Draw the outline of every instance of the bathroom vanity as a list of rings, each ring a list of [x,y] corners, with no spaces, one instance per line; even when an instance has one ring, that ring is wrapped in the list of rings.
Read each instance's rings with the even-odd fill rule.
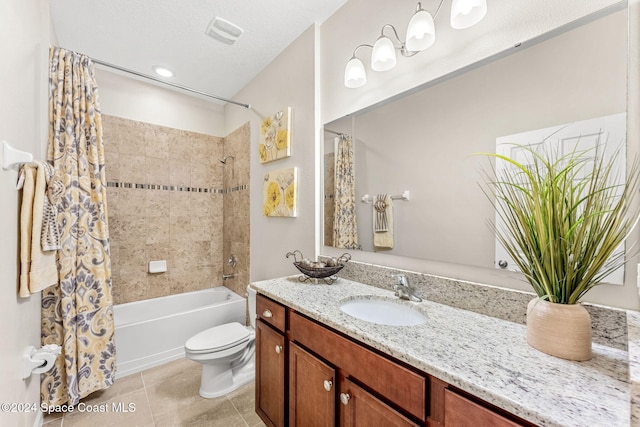
[[[340,278],[333,285],[301,283],[294,277],[255,282],[251,285],[258,291],[257,308],[256,411],[267,425],[414,426],[534,426],[630,425],[630,415],[627,352],[594,344],[594,358],[588,362],[570,362],[542,354],[526,345],[525,326],[428,301],[417,303],[398,301],[391,291]],[[342,303],[355,299],[368,298],[392,301],[425,314],[426,322],[412,326],[387,326],[358,319],[339,310]]]

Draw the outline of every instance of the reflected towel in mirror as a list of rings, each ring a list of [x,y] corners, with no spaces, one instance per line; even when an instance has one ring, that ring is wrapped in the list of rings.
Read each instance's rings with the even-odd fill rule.
[[[374,247],[384,249],[392,249],[394,244],[393,235],[393,214],[392,199],[390,195],[386,194],[379,194],[375,196],[373,203],[373,209]]]

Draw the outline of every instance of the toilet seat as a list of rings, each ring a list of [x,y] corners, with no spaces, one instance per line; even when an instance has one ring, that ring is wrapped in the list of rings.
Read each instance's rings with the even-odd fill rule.
[[[242,346],[252,339],[252,332],[246,327],[237,322],[233,322],[214,327],[201,332],[190,338],[185,344],[185,350],[190,353],[195,354],[203,354],[223,351],[238,346]]]

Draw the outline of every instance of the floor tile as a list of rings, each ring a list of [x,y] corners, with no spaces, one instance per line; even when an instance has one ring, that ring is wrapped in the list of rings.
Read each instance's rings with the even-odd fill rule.
[[[76,406],[76,411],[64,415],[62,427],[108,427],[115,426],[138,427],[154,427],[155,423],[148,402],[145,391],[143,389],[122,395],[101,403],[90,403],[83,405],[82,403]]]
[[[228,399],[224,396],[219,398],[209,399],[205,399],[198,396],[188,399],[188,404],[177,409],[172,408],[155,415],[156,423],[156,427],[190,426],[207,427],[246,427],[246,423]]]
[[[119,396],[138,390],[142,390],[144,388],[141,373],[130,375],[120,379],[116,379],[113,385],[109,388],[104,390],[100,390],[93,393],[84,398],[82,401],[88,404],[95,404],[107,401]]]
[[[61,427],[63,419],[61,415],[60,417],[56,418],[50,418],[48,420],[46,416],[44,420],[42,427]]]
[[[143,371],[142,376],[145,386],[148,386],[160,381],[164,381],[168,378],[176,378],[183,374],[187,373],[191,375],[195,375],[199,378],[201,374],[201,365],[191,360],[185,358],[181,358],[172,362]]]
[[[255,387],[253,382],[242,387],[224,396],[211,399],[202,398],[199,393],[201,365],[187,359],[180,359],[116,381],[110,389],[93,393],[82,401],[83,405],[102,409],[106,412],[79,412],[79,405],[74,413],[46,416],[44,427],[97,427],[108,426],[131,427],[135,426],[148,427],[266,427],[254,411]],[[131,403],[135,408],[134,412],[118,412],[117,408],[128,408]]]
[[[249,426],[253,426],[261,422],[261,420],[255,411],[255,383],[252,382],[228,394],[227,396],[237,410]]]

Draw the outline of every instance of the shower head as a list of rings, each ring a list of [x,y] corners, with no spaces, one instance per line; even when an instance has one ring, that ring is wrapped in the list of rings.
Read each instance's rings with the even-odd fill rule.
[[[223,157],[223,158],[219,160],[221,164],[226,164],[229,159],[234,159],[234,156],[228,155],[230,156]]]

